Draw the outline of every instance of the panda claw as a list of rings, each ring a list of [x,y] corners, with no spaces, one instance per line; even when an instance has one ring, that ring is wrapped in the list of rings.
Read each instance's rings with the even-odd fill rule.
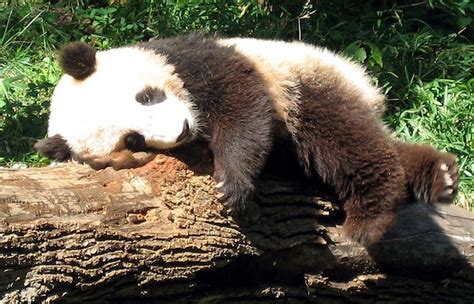
[[[446,173],[445,173],[444,177],[444,181],[446,186],[452,186],[454,183],[454,181],[450,174]]]
[[[449,189],[445,190],[443,194],[444,194],[444,196],[452,194],[454,191],[454,189]]]
[[[232,215],[238,215],[242,213],[246,208],[245,203],[246,205],[247,194],[246,196],[247,191],[242,190],[243,195],[235,189],[232,188],[232,186],[221,182],[217,185],[222,184],[218,189],[218,193],[216,197],[221,201],[225,208],[228,213]]]
[[[454,158],[447,154],[441,153],[440,156],[442,163],[438,166],[439,170],[438,178],[435,179],[433,189],[439,189],[438,193],[434,192],[432,193],[431,200],[432,203],[449,203],[453,200],[455,195],[457,191],[459,174],[457,165]]]
[[[439,168],[440,168],[440,170],[444,171],[448,171],[449,168],[447,164],[443,163],[442,163]]]
[[[235,216],[241,214],[246,208],[245,204],[239,199],[236,200],[231,198],[229,198],[223,202],[223,204],[225,207],[228,213]]]

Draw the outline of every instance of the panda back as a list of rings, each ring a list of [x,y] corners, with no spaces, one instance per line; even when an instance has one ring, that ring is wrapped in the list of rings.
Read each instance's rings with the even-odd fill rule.
[[[299,101],[299,88],[303,85],[324,91],[331,90],[340,95],[345,95],[347,100],[355,102],[365,102],[378,116],[384,112],[384,98],[379,89],[375,87],[363,67],[342,56],[323,48],[300,42],[289,42],[257,39],[251,38],[231,38],[229,39],[222,39],[218,42],[222,45],[235,47],[235,49],[253,62],[264,78],[274,101],[278,113],[284,118],[288,111],[297,107]]]

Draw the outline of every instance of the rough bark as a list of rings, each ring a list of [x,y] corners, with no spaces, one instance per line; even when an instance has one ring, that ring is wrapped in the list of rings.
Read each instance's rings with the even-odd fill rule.
[[[160,156],[152,163],[140,169],[115,171],[110,169],[94,171],[84,166],[69,164],[64,166],[18,170],[0,170],[0,298],[5,302],[132,302],[137,301],[168,302],[172,300],[183,302],[328,302],[333,303],[390,301],[416,303],[437,302],[470,303],[474,302],[474,216],[460,208],[448,205],[407,204],[399,212],[398,220],[381,242],[366,249],[348,242],[341,233],[340,225],[343,217],[337,206],[303,183],[266,178],[259,182],[257,196],[244,217],[237,220],[226,214],[218,200],[213,181],[208,175],[196,175],[181,162],[165,156]]]

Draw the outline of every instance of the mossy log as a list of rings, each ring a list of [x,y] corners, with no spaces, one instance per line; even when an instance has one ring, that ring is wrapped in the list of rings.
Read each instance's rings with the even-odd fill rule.
[[[0,169],[0,297],[4,303],[27,302],[186,302],[232,303],[239,302],[315,302],[344,303],[353,302],[474,303],[474,216],[463,209],[450,205],[408,204],[399,210],[397,222],[387,233],[382,241],[367,248],[348,242],[341,231],[343,215],[338,206],[304,183],[267,178],[259,181],[257,195],[243,217],[237,220],[226,213],[218,199],[213,179],[207,175],[197,175],[177,159],[159,155],[153,162],[142,168],[116,171],[109,169],[94,171],[86,166],[71,164],[54,167],[15,170]]]

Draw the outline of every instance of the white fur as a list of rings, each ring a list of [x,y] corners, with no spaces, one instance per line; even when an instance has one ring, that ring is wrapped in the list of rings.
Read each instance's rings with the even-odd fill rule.
[[[181,80],[174,74],[174,68],[166,63],[166,58],[150,51],[134,47],[125,47],[97,53],[96,57],[97,63],[95,72],[83,81],[77,81],[67,74],[63,76],[55,89],[52,99],[48,136],[59,134],[65,138],[74,152],[98,155],[105,155],[113,151],[124,135],[133,130],[138,132],[144,136],[147,144],[156,148],[169,148],[180,144],[175,141],[183,131],[184,119],[188,120],[191,130],[195,127],[195,119],[189,97],[183,92]],[[135,97],[138,92],[148,86],[163,90],[167,97],[163,102],[149,106],[145,106],[137,102]]]
[[[367,103],[371,107],[376,109],[383,108],[383,97],[380,93],[379,89],[372,85],[371,80],[367,75],[363,67],[327,49],[300,42],[290,42],[266,40],[262,40],[251,38],[232,38],[219,40],[219,44],[226,46],[235,46],[236,50],[246,57],[253,61],[262,74],[267,75],[271,75],[272,78],[279,77],[278,82],[283,83],[287,86],[296,86],[300,76],[309,77],[315,73],[320,73],[325,71],[325,67],[334,68],[343,78],[351,90],[357,90],[361,100]],[[281,92],[279,89],[274,89],[276,93],[274,97],[280,104]],[[283,103],[288,101],[282,100]]]

